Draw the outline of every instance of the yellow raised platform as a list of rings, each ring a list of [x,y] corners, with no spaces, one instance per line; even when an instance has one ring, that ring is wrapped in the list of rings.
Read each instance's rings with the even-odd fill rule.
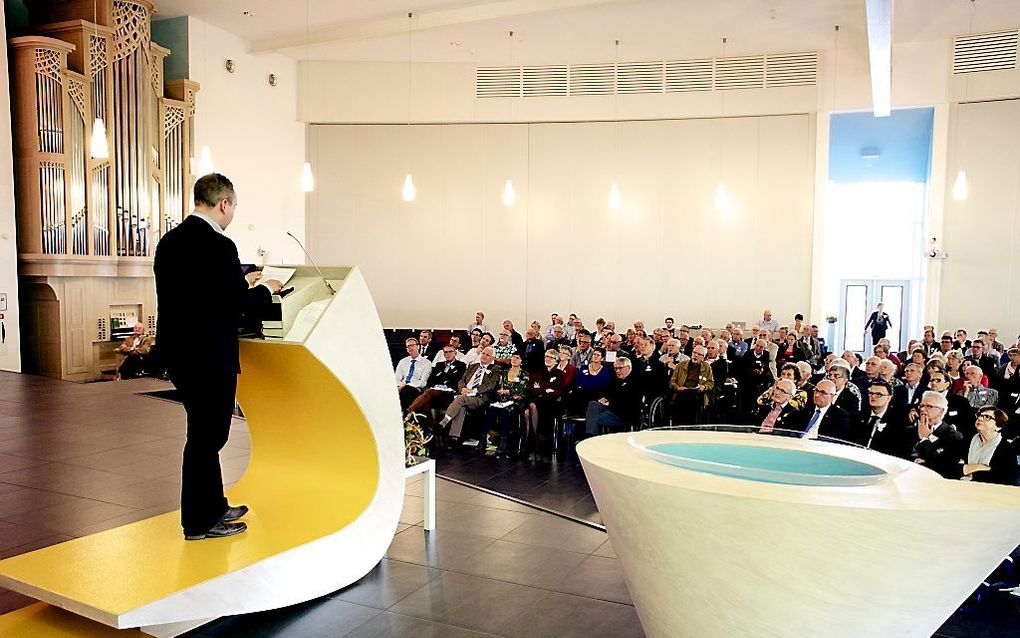
[[[302,602],[346,586],[364,575],[381,559],[396,528],[403,496],[403,437],[399,409],[381,326],[364,282],[356,269],[327,269],[326,273],[338,292],[331,298],[323,283],[303,268],[291,283],[297,290],[285,299],[285,329],[300,324],[292,339],[242,342],[238,399],[247,419],[253,441],[248,471],[229,494],[230,502],[249,504],[248,532],[234,537],[196,542],[184,541],[177,511],[0,561],[1,585],[114,628],[141,627],[155,635],[171,635],[218,616],[254,612]],[[14,619],[2,617],[4,623],[56,618],[62,623],[70,622],[66,616],[35,607]]]

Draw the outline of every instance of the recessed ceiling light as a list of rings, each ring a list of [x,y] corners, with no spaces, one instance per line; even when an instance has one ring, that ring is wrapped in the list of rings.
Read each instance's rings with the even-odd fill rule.
[[[454,47],[458,47],[462,45],[464,43],[461,41],[449,41],[449,46]]]

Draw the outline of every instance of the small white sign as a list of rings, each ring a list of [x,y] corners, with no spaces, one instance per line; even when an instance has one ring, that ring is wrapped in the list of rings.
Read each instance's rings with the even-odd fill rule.
[[[7,312],[7,293],[3,292],[0,292],[0,312]]]

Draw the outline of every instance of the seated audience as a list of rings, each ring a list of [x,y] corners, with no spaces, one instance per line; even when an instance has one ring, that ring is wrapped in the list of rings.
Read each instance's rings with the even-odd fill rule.
[[[487,346],[481,350],[479,362],[469,365],[457,385],[457,394],[448,407],[444,416],[438,426],[446,429],[451,438],[457,439],[461,437],[465,418],[470,413],[484,410],[492,401],[500,380],[499,367],[494,363],[495,353],[493,346]]]
[[[1008,485],[1017,485],[1018,471],[1018,454],[1014,441],[1007,441],[1003,436],[1003,430],[1008,426],[1009,417],[1004,411],[988,406],[978,409],[975,424],[978,433],[971,439],[965,460],[960,466],[960,479]]]
[[[395,373],[401,409],[406,412],[411,403],[422,394],[427,383],[431,370],[431,362],[421,354],[418,340],[412,337],[405,340],[405,345],[408,355],[398,362]]]
[[[613,365],[615,374],[614,380],[607,388],[603,396],[587,405],[585,429],[588,437],[604,432],[618,432],[639,425],[642,403],[642,392],[632,376],[632,363],[627,357],[618,357]]]
[[[916,463],[922,464],[946,478],[957,478],[960,472],[959,465],[966,454],[966,443],[962,434],[953,426],[942,419],[948,408],[947,399],[934,391],[925,392],[919,406],[920,415],[917,421],[917,442],[914,446],[912,455]]]
[[[154,344],[153,337],[145,335],[143,323],[134,323],[132,335],[124,338],[114,351],[122,357],[117,367],[117,379],[131,379],[144,373],[147,366],[147,359]]]
[[[411,402],[407,409],[407,413],[416,413],[428,416],[432,409],[445,410],[456,395],[458,382],[462,378],[467,366],[463,361],[457,359],[458,352],[454,348],[451,340],[440,353],[445,359],[433,366],[428,378],[428,387],[416,398]]]

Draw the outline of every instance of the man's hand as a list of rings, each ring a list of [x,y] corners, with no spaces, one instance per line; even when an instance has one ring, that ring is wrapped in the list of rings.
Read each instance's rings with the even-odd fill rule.
[[[460,394],[463,396],[467,396],[470,394],[470,390],[466,387],[464,387],[463,389],[462,387]]]
[[[918,420],[918,429],[919,441],[929,437],[933,431],[929,423],[927,415],[922,414]]]
[[[609,402],[607,398],[603,397],[598,400],[598,402],[604,406],[608,406]]]
[[[250,288],[253,286],[261,279],[262,275],[262,271],[253,271],[244,276],[247,281]]]
[[[273,294],[278,293],[283,288],[283,284],[279,280],[273,279],[268,280],[259,282],[269,287]]]
[[[917,420],[918,416],[918,411],[915,409],[911,409],[908,414],[908,419],[910,423],[914,423]]]

